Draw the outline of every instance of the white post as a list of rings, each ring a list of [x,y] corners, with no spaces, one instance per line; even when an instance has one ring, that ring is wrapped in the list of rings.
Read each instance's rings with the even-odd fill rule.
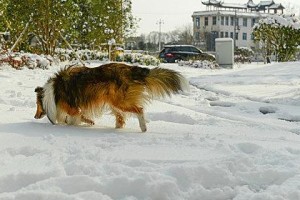
[[[161,25],[164,24],[163,20],[160,19],[157,23],[159,26],[159,42],[158,40],[159,44],[158,50],[160,53],[161,49]]]

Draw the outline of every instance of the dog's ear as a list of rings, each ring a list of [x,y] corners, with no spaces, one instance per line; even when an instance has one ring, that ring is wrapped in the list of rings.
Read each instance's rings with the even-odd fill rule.
[[[43,91],[43,87],[39,87],[39,86],[35,88],[35,92],[38,93],[42,92]]]

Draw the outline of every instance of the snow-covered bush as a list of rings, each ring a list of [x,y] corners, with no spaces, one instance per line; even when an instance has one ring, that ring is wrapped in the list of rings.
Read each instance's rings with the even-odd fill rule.
[[[253,27],[253,33],[255,41],[259,43],[260,47],[264,52],[264,58],[272,54],[277,55],[277,61],[287,61],[293,59],[297,50],[297,48],[300,44],[300,20],[293,15],[271,15],[268,17],[260,20],[258,24]]]
[[[76,50],[75,52],[70,50],[62,49],[57,49],[56,53],[60,61],[66,61],[66,60],[70,61],[77,60],[79,56],[82,60],[92,60],[105,61],[109,61],[109,57],[108,52],[104,52],[95,50]],[[141,65],[145,65],[150,66],[148,65],[158,66],[160,63],[159,59],[153,56],[144,54],[142,53],[126,52],[124,53],[120,53],[116,54],[116,55],[112,53],[113,61],[125,62],[130,63],[136,63]]]
[[[28,53],[13,52],[9,53],[5,52],[6,53],[1,53],[0,58],[0,64],[3,65],[9,65],[14,68],[17,69],[21,69],[25,67],[31,69],[39,68],[44,69],[48,69],[55,61],[55,60],[52,56],[46,55],[40,55]]]
[[[219,68],[219,66],[216,61],[200,60],[194,60],[196,61],[191,60],[189,61],[178,61],[178,65],[181,66],[188,66],[196,68],[210,69],[214,69]]]
[[[85,50],[77,50],[73,51],[68,49],[57,49],[56,52],[56,54],[60,61],[70,61],[77,60],[78,58],[78,57],[82,60],[93,60],[108,61],[109,58],[108,53],[95,50],[83,49]]]
[[[234,61],[238,63],[252,62],[251,61],[251,57],[253,57],[254,53],[252,49],[245,47],[240,47],[236,49],[234,53],[235,54],[234,57]]]
[[[216,61],[216,59],[214,55],[209,53],[203,53],[197,56],[194,56],[196,57],[192,60],[199,61],[197,60],[204,61],[208,61],[212,62]]]
[[[159,59],[155,57],[150,55],[146,55],[141,53],[125,53],[124,56],[124,62],[133,63],[137,63],[141,65],[145,65],[150,66],[148,65],[157,66],[160,64],[160,60]]]

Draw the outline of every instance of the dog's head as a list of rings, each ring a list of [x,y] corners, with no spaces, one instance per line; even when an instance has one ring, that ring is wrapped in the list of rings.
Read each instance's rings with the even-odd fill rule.
[[[36,95],[36,102],[37,108],[36,113],[34,117],[35,119],[39,119],[43,118],[46,114],[46,113],[43,107],[44,90],[42,87],[38,87],[35,89]]]

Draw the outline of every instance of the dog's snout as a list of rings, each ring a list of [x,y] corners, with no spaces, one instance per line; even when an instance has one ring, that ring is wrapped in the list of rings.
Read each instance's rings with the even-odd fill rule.
[[[39,112],[37,111],[34,117],[36,119],[40,119],[44,117],[45,115],[45,113],[43,112]]]
[[[40,115],[37,114],[33,117],[36,119],[40,119]]]

